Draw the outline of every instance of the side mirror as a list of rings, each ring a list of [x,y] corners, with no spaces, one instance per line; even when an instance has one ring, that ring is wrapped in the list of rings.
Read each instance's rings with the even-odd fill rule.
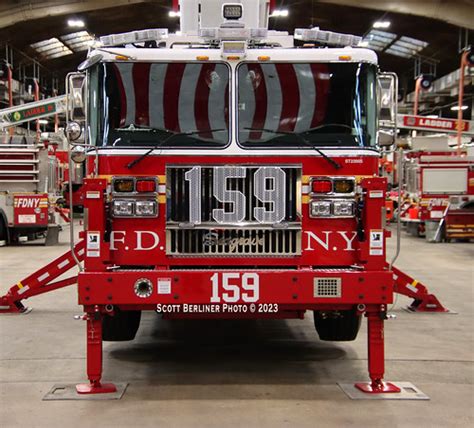
[[[70,154],[71,158],[71,159],[74,163],[79,164],[84,163],[86,159],[86,152],[84,147],[82,146],[73,146],[73,147]]]
[[[77,140],[78,140],[81,135],[82,131],[80,124],[74,121],[69,121],[71,122],[68,122],[64,131],[64,132],[69,143],[71,143]]]
[[[68,73],[66,84],[67,106],[67,119],[73,121],[85,121],[85,107],[86,103],[85,101],[86,75],[82,73]]]
[[[395,142],[395,135],[393,132],[385,130],[379,130],[378,133],[378,142],[379,146],[384,147],[388,147],[392,146]]]
[[[378,133],[379,145],[384,147],[394,144],[397,132],[397,121],[398,99],[398,76],[394,73],[379,73],[377,80],[377,94],[378,116],[378,126],[384,130]]]

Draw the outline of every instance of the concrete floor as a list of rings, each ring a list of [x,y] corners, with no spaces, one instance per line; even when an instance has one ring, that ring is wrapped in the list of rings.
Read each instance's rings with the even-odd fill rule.
[[[460,427],[473,426],[474,335],[473,288],[474,245],[465,243],[431,244],[404,234],[403,251],[397,265],[427,284],[443,303],[459,314],[412,314],[401,310],[410,300],[400,296],[394,312],[398,319],[386,322],[386,379],[412,382],[431,397],[431,401],[351,401],[335,383],[367,379],[365,321],[357,341],[344,344],[319,342],[309,314],[305,320],[244,322],[214,321],[190,322],[162,321],[153,312],[144,315],[137,339],[133,342],[104,344],[104,379],[119,382],[130,382],[125,395],[120,401],[41,401],[55,383],[75,383],[85,380],[85,324],[72,317],[82,311],[76,304],[76,289],[71,287],[27,301],[35,309],[30,314],[0,316],[0,427],[129,427],[188,427],[298,427],[309,426]],[[68,249],[67,232],[62,232],[60,245],[51,248],[31,244],[0,249],[0,294],[4,293],[12,284]]]

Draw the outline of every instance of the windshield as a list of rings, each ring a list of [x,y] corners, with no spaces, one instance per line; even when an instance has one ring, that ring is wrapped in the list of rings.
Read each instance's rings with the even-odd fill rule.
[[[238,67],[238,135],[240,144],[247,147],[290,147],[308,145],[323,147],[351,146],[370,147],[375,145],[376,106],[375,81],[375,67],[368,64],[346,63],[244,63]],[[295,138],[295,132],[300,138]]]
[[[100,114],[98,144],[103,146],[126,147],[151,147],[155,146],[178,147],[227,145],[229,137],[229,69],[225,64],[208,62],[204,63],[146,63],[119,62],[115,63],[104,63],[99,66],[97,79]]]

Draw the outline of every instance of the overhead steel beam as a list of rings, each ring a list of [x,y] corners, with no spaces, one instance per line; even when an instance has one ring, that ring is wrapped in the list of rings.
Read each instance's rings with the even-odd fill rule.
[[[474,7],[474,2],[471,0],[423,0],[419,1],[407,0],[385,1],[375,0],[319,0],[319,3],[325,3],[356,7],[418,16],[430,18],[446,22],[463,28],[474,29],[473,11]]]
[[[32,20],[53,16],[72,15],[94,10],[96,10],[147,2],[144,0],[103,0],[99,1],[93,0],[68,0],[53,1],[49,0],[39,1],[20,0],[13,6],[10,2],[8,5],[0,6],[0,28],[8,27],[17,23]],[[169,4],[171,9],[171,0]]]

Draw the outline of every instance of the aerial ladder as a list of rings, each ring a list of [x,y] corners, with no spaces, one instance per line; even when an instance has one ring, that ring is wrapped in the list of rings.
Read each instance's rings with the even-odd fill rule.
[[[3,109],[0,110],[0,130],[16,126],[34,120],[40,119],[59,114],[63,114],[66,113],[67,98],[66,95],[61,95],[54,97],[48,98]]]

